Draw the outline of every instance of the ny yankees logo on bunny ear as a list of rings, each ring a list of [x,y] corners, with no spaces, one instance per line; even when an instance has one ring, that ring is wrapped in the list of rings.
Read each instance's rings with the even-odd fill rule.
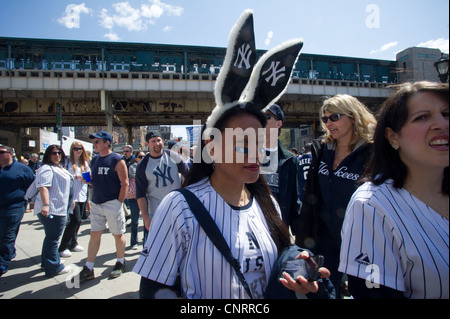
[[[242,15],[230,33],[229,44],[223,65],[216,82],[215,90],[216,106],[222,106],[237,101],[247,84],[256,62],[256,52],[254,31],[253,24],[253,16],[251,10],[246,10]]]
[[[277,101],[287,89],[289,83],[303,44],[301,39],[290,40],[264,54],[256,64],[256,52],[252,10],[246,9],[231,31],[225,59],[217,80],[214,92],[216,102],[216,106],[207,120],[206,127],[212,127],[225,111],[239,104],[252,103],[263,111]]]
[[[259,106],[263,111],[276,102],[284,93],[287,89],[290,80],[303,43],[301,39],[295,39],[286,42],[270,50],[264,55],[260,59],[254,68],[251,77],[245,90],[245,95],[240,102],[251,102]]]

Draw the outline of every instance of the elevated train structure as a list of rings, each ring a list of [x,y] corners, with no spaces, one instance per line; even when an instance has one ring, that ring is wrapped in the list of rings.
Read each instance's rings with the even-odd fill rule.
[[[127,127],[160,124],[180,124],[191,125],[195,119],[204,122],[214,106],[214,84],[225,56],[226,48],[157,44],[14,38],[0,37],[0,129],[15,130],[25,127],[42,127],[55,126],[56,111],[61,104],[63,126],[80,126],[119,125]],[[285,127],[297,127],[301,124],[310,124],[318,120],[318,108],[324,97],[341,93],[352,94],[372,108],[376,108],[390,93],[389,85],[397,84],[396,61],[322,55],[302,53],[296,65],[292,81],[280,103],[286,115]],[[258,50],[258,57],[266,52]]]

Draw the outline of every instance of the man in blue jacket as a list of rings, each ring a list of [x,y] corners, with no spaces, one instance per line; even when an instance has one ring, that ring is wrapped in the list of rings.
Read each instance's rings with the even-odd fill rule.
[[[13,150],[10,146],[0,145],[0,237],[0,276],[7,272],[9,266],[11,261],[15,256],[15,243],[18,233],[21,221],[24,215],[26,207],[26,202],[24,198],[26,191],[36,177],[30,167],[16,161],[13,157]]]

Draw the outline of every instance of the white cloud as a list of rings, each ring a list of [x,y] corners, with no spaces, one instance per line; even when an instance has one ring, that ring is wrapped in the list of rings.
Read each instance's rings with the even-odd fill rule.
[[[59,23],[70,29],[75,28],[80,28],[80,17],[82,13],[87,14],[91,13],[91,9],[87,8],[84,3],[78,5],[74,4],[71,4],[67,5],[65,12],[62,17],[57,20]]]
[[[101,10],[100,17],[101,17],[100,24],[104,27],[108,29],[112,29],[114,25],[114,21],[112,17],[108,16],[108,14],[107,9],[102,8],[104,9]]]
[[[270,45],[271,40],[273,36],[273,31],[269,31],[266,38],[265,43],[266,46]]]
[[[438,39],[432,40],[418,44],[417,46],[420,47],[432,48],[434,49],[436,48],[440,50],[441,52],[449,54],[449,39],[439,38]]]
[[[394,42],[390,42],[383,45],[378,49],[372,50],[371,49],[370,54],[374,54],[386,51],[392,48],[397,46],[398,45],[398,41],[392,41]]]
[[[167,26],[163,28],[163,30],[164,32],[168,32],[172,30],[172,26]]]
[[[152,0],[153,3],[157,6],[158,6],[162,7],[163,11],[169,16],[180,16],[183,14],[184,10],[182,7],[176,6],[171,5],[163,3],[158,0]]]
[[[101,25],[108,29],[111,29],[115,26],[123,27],[130,31],[140,31],[146,29],[146,25],[142,19],[140,9],[135,9],[127,2],[121,2],[119,3],[114,3],[113,6],[116,14],[110,16],[107,9],[102,9],[101,14]]]
[[[112,32],[106,34],[103,36],[111,41],[119,41],[120,39],[116,33]]]
[[[149,25],[155,24],[156,19],[160,19],[163,15],[174,16],[181,16],[184,10],[182,7],[175,6],[164,3],[159,0],[149,0],[149,4],[144,4],[139,8],[134,8],[128,1],[115,3],[111,6],[113,6],[114,13],[110,14],[107,9],[103,8],[100,14],[100,25],[111,30],[116,26],[125,28],[129,31],[139,31],[146,30]]]
[[[152,19],[157,18],[155,19],[160,18],[164,11],[163,10],[160,6],[153,4],[150,6],[144,4],[144,5],[141,6],[142,16],[146,18]]]

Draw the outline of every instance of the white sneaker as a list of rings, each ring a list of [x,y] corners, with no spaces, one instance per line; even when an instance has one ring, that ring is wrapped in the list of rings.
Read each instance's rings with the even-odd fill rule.
[[[65,266],[61,271],[56,274],[57,275],[66,274],[70,272],[71,270],[71,266],[69,265],[67,266]]]
[[[65,258],[71,257],[72,255],[72,253],[67,249],[59,253],[60,257]]]
[[[71,251],[76,252],[80,252],[84,251],[84,248],[80,245],[78,245],[74,247]]]

